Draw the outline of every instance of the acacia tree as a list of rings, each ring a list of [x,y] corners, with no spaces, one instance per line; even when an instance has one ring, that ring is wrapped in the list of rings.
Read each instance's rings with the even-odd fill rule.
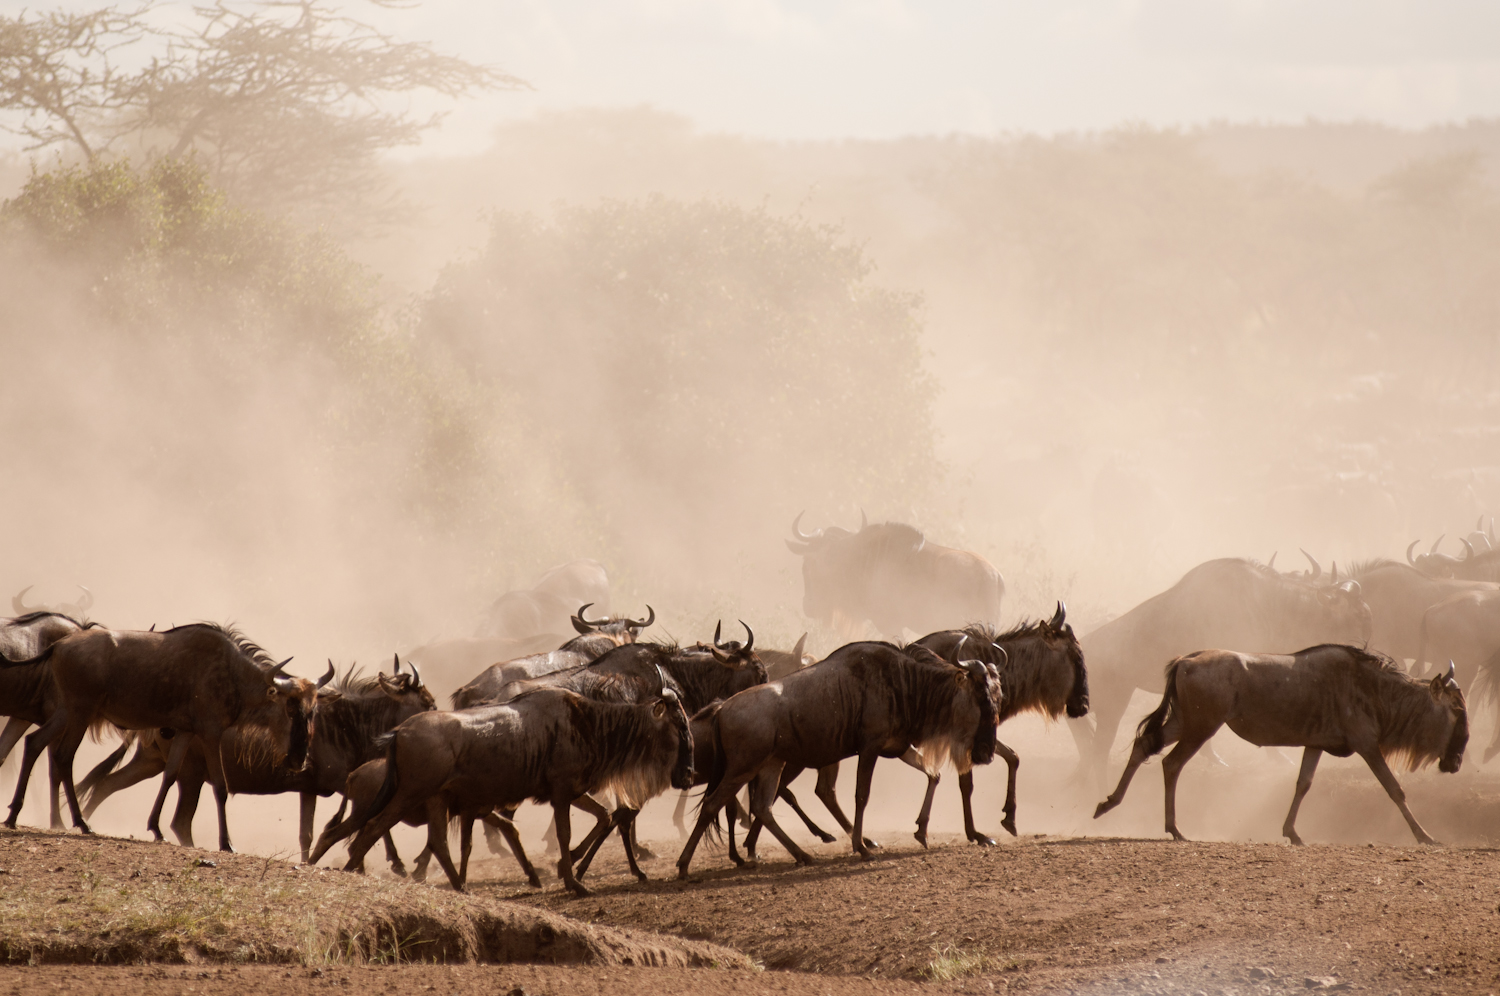
[[[380,150],[415,143],[442,115],[422,117],[386,106],[391,97],[425,89],[453,99],[480,91],[523,87],[524,82],[496,69],[437,52],[425,42],[401,42],[319,0],[259,0],[248,4],[217,0],[212,6],[196,7],[185,26],[160,16],[168,8],[151,2],[129,10],[113,6],[82,14],[59,12],[0,18],[0,110],[10,112],[4,126],[28,139],[30,149],[70,145],[90,161],[113,150],[176,157],[193,154],[209,168],[217,184],[242,198],[270,206],[341,207],[378,189],[372,166]]]

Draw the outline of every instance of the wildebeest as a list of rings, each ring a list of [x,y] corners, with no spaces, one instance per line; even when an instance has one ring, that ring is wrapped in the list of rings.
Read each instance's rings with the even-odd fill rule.
[[[1084,720],[1071,720],[1070,727],[1078,743],[1084,770],[1101,779],[1119,726],[1134,690],[1161,691],[1161,662],[1210,646],[1231,646],[1266,652],[1285,652],[1323,642],[1364,643],[1371,637],[1371,611],[1362,600],[1361,583],[1346,581],[1336,586],[1317,583],[1317,579],[1288,576],[1251,560],[1225,558],[1206,562],[1189,570],[1177,584],[1085,635],[1080,642],[1088,664],[1093,728]]]
[[[1282,832],[1293,844],[1302,844],[1293,824],[1323,752],[1339,757],[1359,754],[1398,807],[1419,843],[1435,843],[1408,810],[1403,792],[1385,758],[1404,755],[1411,770],[1438,759],[1441,772],[1457,772],[1469,735],[1464,696],[1449,671],[1425,682],[1412,678],[1391,659],[1351,646],[1321,645],[1289,655],[1246,654],[1223,650],[1206,650],[1175,659],[1166,668],[1166,691],[1160,706],[1140,723],[1130,759],[1114,792],[1096,808],[1095,819],[1119,805],[1137,768],[1149,757],[1176,742],[1162,764],[1166,793],[1166,830],[1175,840],[1184,840],[1175,820],[1175,787],[1184,763],[1224,724],[1246,741],[1262,746],[1301,746],[1305,748],[1294,796]]]
[[[28,585],[12,597],[12,608],[18,617],[41,613],[49,613],[67,616],[77,619],[86,617],[88,610],[94,605],[94,598],[91,591],[86,587],[79,585],[83,594],[76,602],[51,605],[43,605],[29,606],[25,604],[25,596],[32,586]]]
[[[508,592],[500,596],[488,609],[475,635],[480,638],[503,639],[523,639],[544,635],[557,635],[552,646],[563,641],[574,607],[587,602],[607,612],[610,598],[608,576],[602,564],[592,560],[577,560],[552,568],[530,589]]]
[[[474,819],[498,809],[513,808],[528,798],[552,804],[560,846],[559,873],[566,886],[580,896],[588,892],[574,876],[570,847],[569,807],[581,795],[609,791],[629,800],[644,800],[672,785],[685,789],[692,783],[692,745],[688,719],[676,694],[667,688],[652,701],[625,704],[599,701],[560,688],[538,688],[501,705],[454,712],[424,713],[406,721],[389,735],[386,778],[367,819],[349,849],[348,871],[356,869],[371,846],[408,812],[422,805],[427,809],[428,843],[456,890],[464,887]],[[450,815],[460,819],[463,869],[455,867],[448,850],[447,826]],[[321,840],[314,861],[325,849]]]
[[[1406,558],[1409,565],[1432,577],[1489,582],[1500,582],[1500,546],[1496,545],[1493,535],[1493,519],[1488,533],[1477,531],[1461,541],[1465,552],[1461,558],[1438,553],[1441,537],[1433,545],[1429,553],[1412,557],[1412,551],[1419,541],[1414,541],[1407,547]]]
[[[352,665],[335,683],[333,663],[317,684],[317,720],[309,743],[306,765],[295,771],[259,755],[237,751],[238,731],[231,730],[225,734],[224,767],[230,793],[263,795],[298,792],[301,804],[299,838],[302,861],[306,861],[312,844],[316,799],[342,792],[351,771],[379,755],[374,740],[413,714],[437,708],[415,667],[403,675],[397,656],[390,676],[380,673],[364,679]],[[84,808],[85,819],[111,794],[164,771],[173,738],[148,730],[140,736],[135,756],[121,770],[109,772],[124,748],[90,772],[79,786],[89,792]],[[178,804],[170,827],[182,846],[193,846],[192,823],[207,770],[202,742],[192,743],[177,777]]]
[[[57,698],[48,663],[41,662],[0,668],[0,714],[9,718],[0,739],[0,763],[6,759],[15,745],[32,725],[43,725],[57,707]],[[0,620],[0,659],[11,663],[30,660],[39,656],[53,643],[69,635],[98,625],[94,623],[82,623],[72,617],[48,610],[29,612],[10,619]],[[51,824],[54,829],[62,828],[58,799],[58,782],[54,772],[49,799]],[[18,596],[12,601],[19,604],[21,600]]]
[[[295,770],[304,766],[315,713],[315,683],[281,674],[289,659],[277,664],[259,647],[231,629],[203,622],[156,632],[122,631],[99,628],[81,631],[56,642],[30,663],[49,662],[61,704],[37,733],[40,748],[56,743],[55,754],[75,827],[91,834],[79,806],[72,768],[78,746],[89,729],[107,723],[125,730],[170,729],[175,732],[163,779],[147,826],[160,840],[159,817],[167,789],[176,778],[193,737],[201,738],[218,809],[221,850],[231,850],[225,808],[227,793],[221,746],[226,732],[237,727],[241,733],[240,752],[261,752]],[[291,719],[286,739],[254,735],[253,730],[271,727],[278,711]],[[25,763],[7,824],[14,828],[29,768]]]
[[[1372,615],[1372,627],[1368,641],[1369,647],[1398,661],[1416,659],[1422,652],[1422,620],[1428,609],[1445,599],[1464,591],[1500,590],[1500,585],[1484,582],[1431,576],[1407,565],[1384,559],[1351,564],[1350,575],[1360,587],[1361,595]]]
[[[890,643],[847,644],[822,661],[775,682],[745,690],[724,701],[714,717],[716,765],[695,826],[678,861],[679,877],[686,877],[697,843],[717,812],[752,779],[751,810],[801,865],[813,860],[778,826],[771,812],[784,765],[820,768],[857,755],[856,813],[851,834],[854,850],[866,859],[871,856],[863,838],[863,821],[876,759],[897,756],[916,746],[930,771],[949,760],[983,765],[993,759],[1000,686],[980,661],[954,666],[921,647],[898,648]]]
[[[511,683],[586,665],[616,647],[634,643],[642,630],[648,628],[655,620],[654,609],[647,605],[648,615],[640,620],[624,617],[608,618],[596,622],[586,619],[586,613],[590,606],[585,603],[571,619],[578,635],[552,651],[493,664],[452,694],[451,699],[454,709],[461,709],[495,701],[503,688]]]
[[[800,531],[800,513],[791,526],[795,539],[786,541],[789,549],[803,558],[804,612],[853,637],[867,619],[883,635],[900,640],[905,629],[923,633],[980,622],[998,624],[1005,587],[1001,575],[986,559],[974,553],[929,543],[918,529],[899,523],[870,524],[863,518],[857,533],[832,526],[809,534]]]

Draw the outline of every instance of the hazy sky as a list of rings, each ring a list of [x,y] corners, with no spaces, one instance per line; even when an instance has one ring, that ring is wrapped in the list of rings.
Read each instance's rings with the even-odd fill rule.
[[[1076,130],[1140,121],[1159,125],[1230,121],[1372,120],[1411,127],[1500,114],[1500,3],[1490,0],[815,0],[430,0],[406,11],[384,11],[359,2],[349,7],[405,38],[426,39],[472,59],[493,63],[532,82],[534,93],[499,95],[459,108],[429,150],[483,147],[493,122],[545,108],[647,104],[685,114],[707,130],[786,138],[883,137],[914,133]],[[47,2],[0,0],[0,10],[47,9]],[[63,0],[72,9],[96,4]]]

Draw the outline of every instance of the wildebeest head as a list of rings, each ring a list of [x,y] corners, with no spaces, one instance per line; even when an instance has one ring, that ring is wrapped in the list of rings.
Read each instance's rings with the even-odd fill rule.
[[[1440,771],[1447,773],[1456,773],[1460,767],[1469,736],[1465,698],[1454,677],[1454,666],[1451,660],[1447,672],[1435,676],[1428,685],[1435,701],[1446,707],[1450,713],[1452,725],[1439,764]]]
[[[1087,674],[1083,652],[1071,626],[1066,621],[1066,606],[1058,600],[1055,614],[1046,625],[1049,641],[1059,645],[1072,664],[1073,679],[1066,701],[1065,710],[1069,718],[1080,718],[1088,713],[1090,704]]]
[[[394,654],[393,673],[389,677],[382,672],[376,675],[376,679],[381,691],[394,702],[402,706],[410,706],[411,714],[436,709],[436,700],[430,691],[422,682],[417,666],[414,662],[408,661],[410,674],[402,674],[399,654]]]
[[[712,644],[708,649],[714,658],[722,664],[732,669],[745,671],[745,681],[742,686],[737,685],[734,691],[764,683],[769,679],[765,666],[754,650],[754,635],[752,629],[741,619],[739,624],[746,630],[747,640],[742,644],[738,641],[721,641],[722,621],[717,622]]]
[[[787,549],[803,558],[804,592],[804,612],[809,618],[833,620],[835,613],[847,611],[851,605],[864,604],[862,559],[864,552],[856,539],[868,524],[864,512],[858,533],[832,526],[807,534],[800,530],[801,512],[792,523],[793,539],[786,540]]]
[[[95,601],[89,589],[79,584],[83,594],[75,603],[60,603],[56,605],[43,605],[29,606],[24,603],[25,596],[32,586],[28,585],[12,597],[12,608],[16,615],[20,616],[36,612],[52,612],[78,619],[83,619]]]
[[[672,689],[664,687],[661,700],[653,707],[653,717],[659,721],[666,721],[675,734],[677,756],[671,772],[671,787],[684,790],[692,787],[695,779],[694,760],[694,745],[690,722],[680,699]]]
[[[1369,642],[1373,629],[1373,619],[1370,608],[1363,599],[1361,587],[1358,581],[1350,579],[1338,582],[1335,566],[1334,582],[1319,589],[1316,595],[1323,606],[1326,620],[1339,635],[1338,640],[1343,643],[1364,645]]]
[[[286,744],[286,752],[281,761],[286,768],[299,771],[305,768],[309,760],[308,748],[313,734],[317,708],[317,691],[333,678],[334,670],[331,661],[327,673],[317,682],[285,674],[283,669],[292,661],[290,657],[264,672],[268,704],[273,708],[279,704],[289,723]]]
[[[998,672],[994,666],[978,660],[965,660],[958,665],[963,670],[957,681],[968,686],[965,690],[978,708],[978,719],[975,733],[969,753],[972,764],[987,764],[992,761],[995,753],[999,712],[1002,702],[1002,691]]]
[[[647,604],[648,614],[644,619],[637,620],[626,617],[609,617],[595,621],[587,619],[586,614],[594,603],[584,603],[575,615],[570,618],[570,622],[578,633],[585,636],[597,635],[609,637],[617,646],[636,642],[641,631],[651,626],[655,619],[654,608]]]

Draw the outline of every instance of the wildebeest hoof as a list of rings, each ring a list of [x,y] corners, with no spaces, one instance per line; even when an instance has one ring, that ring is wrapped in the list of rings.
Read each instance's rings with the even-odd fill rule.
[[[1097,805],[1093,818],[1098,819],[1105,813],[1112,809],[1114,805],[1110,800],[1106,799]]]
[[[1013,836],[1017,836],[1017,830],[1015,820],[1013,815],[1007,815],[1002,821],[1002,828]]]
[[[1284,835],[1287,836],[1290,844],[1294,846],[1303,846],[1304,844],[1303,840],[1296,833],[1288,833]]]
[[[403,863],[397,862],[390,865],[390,870],[394,876],[401,878],[405,878],[409,875]]]
[[[820,831],[817,836],[824,843],[834,843],[837,839],[834,835],[823,831]]]
[[[881,849],[881,844],[866,837],[863,842],[866,849]]]
[[[643,844],[638,843],[634,847],[635,855],[638,860],[653,860],[658,856],[650,848]]]
[[[996,846],[996,842],[993,838],[983,834],[976,834],[972,839],[974,843],[982,847]]]
[[[637,872],[636,875],[638,882],[643,883],[647,882],[649,879],[646,873],[642,872]]]
[[[1169,833],[1172,837],[1174,841],[1181,842],[1187,842],[1187,839],[1180,832],[1175,829],[1169,829]]]
[[[925,831],[919,830],[913,834],[915,840],[926,850],[928,846]]]
[[[592,895],[591,891],[580,883],[575,883],[568,887],[576,897],[585,897]]]
[[[528,883],[530,887],[539,889],[542,888],[542,883],[538,875],[534,873],[528,876]]]

